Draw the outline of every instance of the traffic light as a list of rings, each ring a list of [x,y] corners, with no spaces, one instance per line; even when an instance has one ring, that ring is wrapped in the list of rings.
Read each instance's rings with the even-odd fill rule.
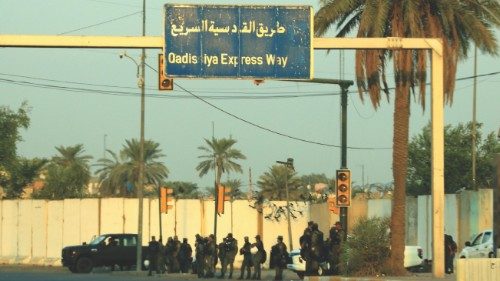
[[[158,68],[159,84],[158,89],[161,90],[173,90],[173,79],[169,78],[167,78],[164,72],[164,58],[163,54],[159,54],[158,61]]]
[[[341,169],[336,171],[336,196],[337,206],[340,207],[349,207],[351,203],[351,171],[348,169]]]
[[[172,200],[173,188],[161,187],[160,191],[161,195],[160,208],[161,213],[168,213],[168,210],[173,208],[173,206],[169,204],[168,203]]]
[[[219,185],[217,192],[217,212],[220,216],[220,214],[224,214],[224,205],[225,201],[227,201],[231,200],[230,191],[231,193],[231,188],[229,187],[225,187],[221,185]]]

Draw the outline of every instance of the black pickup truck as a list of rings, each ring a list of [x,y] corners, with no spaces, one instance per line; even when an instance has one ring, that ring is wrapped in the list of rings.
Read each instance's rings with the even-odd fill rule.
[[[63,266],[68,267],[71,272],[76,273],[90,273],[94,267],[109,266],[113,267],[117,264],[120,268],[127,267],[131,267],[136,265],[137,242],[138,238],[137,234],[104,234],[94,238],[90,243],[76,246],[69,246],[62,249],[62,262]],[[141,264],[144,270],[144,260],[148,257],[147,247],[142,246],[142,259]]]

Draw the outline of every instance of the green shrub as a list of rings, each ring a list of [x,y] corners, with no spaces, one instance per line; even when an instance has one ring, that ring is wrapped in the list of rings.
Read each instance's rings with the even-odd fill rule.
[[[376,276],[386,273],[386,263],[390,254],[389,225],[390,221],[389,218],[382,218],[377,217],[373,218],[363,218],[359,219],[353,228],[352,233],[348,235],[347,240],[342,244],[341,263],[341,270],[345,275],[366,276]]]

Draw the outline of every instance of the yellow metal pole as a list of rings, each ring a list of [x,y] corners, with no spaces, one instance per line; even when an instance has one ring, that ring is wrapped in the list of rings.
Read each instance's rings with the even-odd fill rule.
[[[5,47],[25,47],[48,48],[106,48],[129,49],[140,49],[145,48],[149,49],[153,48],[156,49],[163,48],[164,41],[163,37],[145,36],[78,36],[37,35],[0,35],[0,46]]]
[[[443,80],[444,76],[442,47],[432,49],[432,95],[431,113],[432,147],[431,153],[432,173],[432,199],[433,221],[432,237],[433,239],[433,250],[432,254],[433,264],[433,277],[444,278],[444,185],[444,127],[443,123],[444,115],[443,111],[444,103],[444,90]]]

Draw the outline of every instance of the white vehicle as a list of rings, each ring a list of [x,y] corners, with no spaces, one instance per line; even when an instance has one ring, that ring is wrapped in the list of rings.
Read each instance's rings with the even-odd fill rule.
[[[492,230],[486,230],[476,235],[472,241],[472,243],[468,241],[465,244],[465,248],[459,253],[459,258],[494,258],[493,245],[493,234]]]
[[[404,268],[410,269],[419,267],[423,265],[423,249],[419,246],[405,246],[404,259]],[[289,253],[289,261],[287,265],[287,269],[294,271],[301,279],[305,275],[306,263],[302,258],[300,254],[300,249],[295,249]],[[327,275],[331,266],[327,263],[329,262],[325,262],[320,264],[318,271],[318,275]]]

